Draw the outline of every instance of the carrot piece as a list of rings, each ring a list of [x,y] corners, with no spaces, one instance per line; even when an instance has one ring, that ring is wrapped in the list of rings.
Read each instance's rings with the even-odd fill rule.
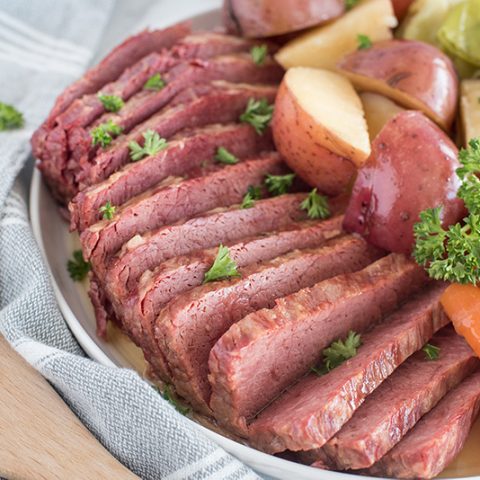
[[[457,333],[464,337],[476,354],[480,357],[480,288],[470,285],[453,284],[446,289],[441,298],[441,303],[446,313],[452,322]]]

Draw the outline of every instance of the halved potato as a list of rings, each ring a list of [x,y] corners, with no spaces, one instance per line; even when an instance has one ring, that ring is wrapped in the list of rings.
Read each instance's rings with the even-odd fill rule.
[[[285,45],[275,56],[276,60],[285,68],[300,66],[334,69],[338,60],[348,53],[356,50],[358,43],[357,35],[362,34],[367,35],[373,42],[392,38],[391,29],[395,27],[397,23],[390,0],[364,0],[333,23],[316,28],[311,31],[300,36]]]
[[[480,138],[480,105],[479,101],[480,97],[480,80],[476,79],[462,81],[461,86],[461,101],[460,99],[462,128],[464,137],[464,145],[466,146],[471,139],[476,138]]]
[[[339,0],[224,0],[223,12],[224,22],[228,30],[246,37],[266,37],[288,33],[325,23],[341,15],[345,10],[345,0]]]
[[[304,180],[324,193],[333,194],[341,193],[352,183],[357,167],[363,165],[370,153],[370,142],[361,102],[350,82],[339,74],[325,70],[298,67],[288,70],[280,86],[277,96],[272,124],[274,139],[278,150],[284,157],[289,166]]]
[[[458,93],[458,80],[456,72],[452,63],[448,56],[433,46],[422,42],[402,40],[391,40],[377,43],[367,49],[359,50],[345,57],[338,65],[339,71],[348,77],[359,90],[378,93],[388,97],[406,108],[421,111],[446,130],[450,128],[456,113]]]
[[[360,96],[363,106],[368,127],[370,139],[373,141],[386,123],[397,114],[405,110],[391,100],[384,96],[368,92],[360,93]]]

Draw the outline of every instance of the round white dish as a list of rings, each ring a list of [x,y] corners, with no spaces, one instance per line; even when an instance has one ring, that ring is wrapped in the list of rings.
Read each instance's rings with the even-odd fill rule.
[[[94,314],[86,292],[86,285],[76,283],[71,280],[65,267],[72,251],[80,247],[77,236],[69,233],[67,224],[60,214],[56,204],[42,180],[39,172],[35,170],[32,181],[30,196],[30,213],[34,234],[51,273],[54,291],[60,308],[67,323],[85,352],[93,359],[105,365],[132,368],[142,374],[144,365],[139,349],[117,332],[113,332],[113,339],[106,343],[96,336]],[[320,470],[292,462],[266,454],[227,438],[192,421],[193,425],[226,450],[259,472],[282,480],[349,480],[374,478]],[[480,473],[480,461],[469,461],[465,465],[465,460],[461,459],[447,472],[454,478]],[[210,29],[219,24],[219,12],[215,10],[192,18],[195,28]],[[468,457],[474,458],[475,448],[472,443]],[[480,428],[476,428],[475,440],[480,440]],[[480,479],[480,476],[470,476],[469,479]]]

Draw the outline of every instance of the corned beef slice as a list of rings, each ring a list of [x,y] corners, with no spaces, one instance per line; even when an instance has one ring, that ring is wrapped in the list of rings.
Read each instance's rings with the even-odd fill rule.
[[[305,398],[305,404],[309,404],[311,399],[315,399],[317,412],[321,412],[322,422],[321,427],[323,436],[327,438],[335,433],[350,417],[367,396],[410,355],[422,347],[435,332],[447,323],[447,319],[439,305],[438,300],[445,287],[440,285],[428,289],[416,299],[409,302],[397,312],[388,317],[384,323],[362,336],[363,344],[354,358],[346,362],[330,374],[320,377],[312,374],[299,382],[292,390],[303,393],[297,398]],[[250,391],[242,385],[250,374],[249,351],[247,341],[236,345],[232,334],[227,333],[214,350],[216,362],[212,364],[210,377],[212,388],[211,406],[216,416],[222,423],[236,425],[242,431],[246,431],[246,420],[252,418],[269,399],[261,390],[261,402],[255,394],[257,387]],[[310,459],[310,463],[317,459],[313,454]],[[224,352],[225,345],[229,345],[230,349]],[[245,342],[246,350],[241,349]]]
[[[405,479],[430,478],[436,477],[454,459],[464,446],[470,430],[480,411],[480,372],[478,371],[465,380],[442,399],[437,406],[424,416],[406,436],[374,465],[369,470],[369,474]]]
[[[350,330],[360,333],[379,321],[394,310],[425,284],[426,278],[423,269],[402,255],[391,254],[359,272],[338,276],[278,301],[274,309],[258,311],[246,317],[229,331],[212,350],[210,357],[210,370],[216,373],[230,350],[234,351],[242,345],[242,356],[253,365],[256,359],[255,375],[248,384],[252,394],[259,402],[255,405],[249,405],[249,410],[253,412],[261,408],[321,359],[323,349],[339,338],[344,338]],[[278,452],[289,449],[294,451],[321,447],[328,439],[323,434],[322,426],[323,418],[322,411],[314,400],[310,403],[299,399],[299,392],[294,387],[263,411],[250,427],[251,439],[257,446],[269,452]],[[250,352],[250,359],[246,358]]]
[[[270,150],[274,147],[269,135],[259,136],[250,125],[242,124],[231,124],[229,125],[214,125],[192,132],[192,136],[182,137],[172,140],[165,149],[154,155],[148,156],[139,161],[128,164],[121,170],[109,177],[106,181],[79,192],[69,205],[71,216],[71,229],[83,230],[101,219],[100,207],[108,201],[117,207],[170,176],[181,176],[193,169],[198,169],[207,164],[214,164],[216,151],[220,147],[224,147],[239,158],[251,157],[263,150]]]
[[[107,257],[115,252],[127,241],[134,236],[203,212],[218,207],[232,205],[241,202],[250,185],[260,185],[267,174],[280,174],[285,172],[285,167],[278,153],[272,153],[254,160],[250,160],[224,168],[212,174],[165,186],[161,185],[155,189],[147,191],[119,208],[113,219],[100,222],[83,231],[80,237],[85,258],[91,261],[95,272],[101,279],[104,271],[104,262]]]
[[[357,469],[370,467],[397,444],[422,416],[433,408],[446,394],[479,366],[480,362],[463,338],[457,335],[452,327],[446,327],[432,338],[430,343],[440,348],[439,358],[434,361],[428,360],[424,352],[419,351],[409,359],[376,390],[370,395],[335,437],[325,444],[324,450],[330,462],[338,468],[345,469]]]
[[[228,123],[237,121],[239,117],[244,110],[250,98],[260,99],[265,97],[270,103],[274,101],[277,89],[274,85],[259,85],[235,84],[219,81],[209,84],[202,84],[203,90],[186,89],[176,96],[168,106],[146,121],[138,125],[128,135],[122,135],[113,141],[107,149],[98,151],[94,161],[88,168],[83,181],[84,185],[93,185],[105,179],[123,165],[130,161],[130,151],[128,146],[131,141],[135,141],[142,145],[144,141],[143,134],[148,130],[156,131],[162,138],[167,139],[181,130],[187,128],[193,128],[215,123]]]
[[[220,282],[216,282],[198,287],[176,298],[163,309],[155,323],[155,336],[172,372],[173,382],[177,391],[196,407],[205,412],[210,412],[208,407],[210,392],[210,388],[207,377],[208,371],[208,358],[210,350],[221,335],[234,323],[250,312],[267,307],[273,307],[276,298],[295,292],[332,275],[362,268],[380,256],[379,250],[371,247],[360,237],[345,236],[330,241],[324,246],[313,250],[296,251],[276,259],[241,269],[241,277]]]

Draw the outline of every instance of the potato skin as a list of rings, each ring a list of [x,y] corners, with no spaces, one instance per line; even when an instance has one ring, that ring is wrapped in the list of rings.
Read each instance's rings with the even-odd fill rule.
[[[398,114],[385,126],[372,144],[372,154],[363,168],[359,171],[344,219],[344,227],[347,231],[361,234],[371,243],[388,251],[409,254],[412,250],[414,244],[413,225],[419,221],[420,211],[443,205],[442,218],[444,226],[457,222],[466,214],[463,202],[456,196],[460,183],[455,170],[460,166],[458,160],[458,149],[444,132],[420,112],[408,111]]]
[[[345,10],[344,0],[224,0],[223,9],[224,24],[229,31],[246,37],[254,38],[281,35],[324,23],[341,15]]]
[[[357,51],[345,57],[338,65],[339,70],[349,78],[361,90],[383,94],[405,107],[411,109],[421,110],[446,130],[450,128],[455,117],[458,100],[458,78],[454,67],[450,59],[442,52],[433,46],[422,42],[407,40],[391,40],[376,43],[370,48]]]
[[[395,15],[399,21],[403,20],[403,19],[406,15],[410,6],[413,2],[415,0],[392,0],[393,7],[394,9]]]
[[[316,124],[313,118],[298,105],[285,82],[282,82],[278,92],[272,122],[272,129],[276,147],[290,168],[295,171],[300,178],[313,187],[317,187],[320,191],[329,195],[335,195],[345,192],[352,183],[356,173],[356,168],[351,161],[333,153],[322,146],[320,142],[325,135],[325,131]]]

